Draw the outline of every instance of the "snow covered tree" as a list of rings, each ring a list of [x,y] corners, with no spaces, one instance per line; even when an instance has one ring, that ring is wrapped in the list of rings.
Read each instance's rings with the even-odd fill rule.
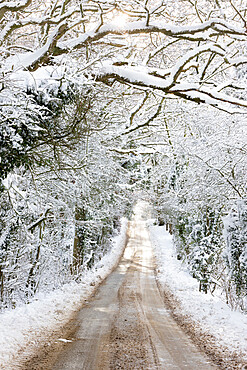
[[[44,128],[38,124],[51,109],[53,115],[64,98],[77,93],[83,85],[84,91],[101,82],[116,92],[119,88],[119,82],[123,85],[126,94],[135,94],[135,104],[125,122],[129,120],[125,134],[131,133],[136,129],[149,126],[164,108],[163,103],[164,99],[177,97],[198,103],[203,102],[228,111],[238,111],[246,106],[244,95],[245,87],[239,79],[241,68],[246,64],[245,49],[246,35],[244,13],[241,0],[229,6],[224,3],[203,1],[198,2],[180,1],[175,4],[170,0],[159,2],[152,0],[140,2],[134,0],[115,3],[108,1],[60,1],[45,4],[31,1],[3,2],[0,7],[1,19],[1,86],[0,97],[2,117],[1,132],[5,145],[1,163],[3,177],[15,166],[28,162],[30,148],[36,145],[37,134],[42,135]],[[156,108],[149,110],[149,104],[155,95]],[[146,109],[146,119],[142,122],[142,111]],[[11,154],[9,149],[12,144],[15,148]],[[110,102],[113,96],[109,94],[106,98]],[[60,137],[56,131],[57,143]],[[31,88],[32,94],[27,94]]]
[[[77,77],[81,83],[93,79],[111,85],[116,81],[143,89],[152,89],[168,95],[179,97],[197,102],[205,102],[220,107],[224,102],[241,107],[247,106],[244,100],[234,95],[245,88],[237,83],[233,73],[227,73],[232,68],[245,64],[244,46],[246,39],[244,12],[241,0],[237,1],[235,5],[216,2],[200,1],[201,2],[179,1],[175,4],[171,1],[120,1],[116,4],[109,1],[60,1],[47,4],[29,1],[5,3],[1,3],[1,12],[2,74],[2,91],[11,83],[16,83],[17,71],[26,70],[32,76],[34,71],[42,70],[44,65],[65,66],[59,72],[61,78],[71,73],[71,79]]]
[[[29,149],[30,160],[27,166],[21,166],[3,180],[4,187],[1,200],[1,261],[1,285],[2,307],[14,306],[21,301],[28,301],[36,292],[54,289],[72,278],[79,279],[84,269],[91,267],[110,249],[112,235],[119,229],[120,219],[124,213],[131,197],[125,187],[129,180],[129,172],[122,166],[123,162],[122,156],[111,150],[110,141],[115,129],[116,122],[110,120],[105,105],[95,88],[93,92],[87,89],[87,96],[82,90],[68,100],[64,99],[54,114],[50,105],[57,103],[52,100],[41,101],[38,94],[32,98],[37,106],[43,108],[44,112],[38,130],[43,127],[35,145]],[[77,246],[74,241],[79,237],[80,242]],[[34,93],[30,88],[29,95]],[[84,208],[85,217],[81,214]],[[111,114],[111,120],[115,114]]]
[[[227,291],[226,280],[229,282],[225,258],[225,243],[223,237],[223,230],[222,217],[227,213],[229,206],[233,205],[240,196],[244,197],[246,184],[246,173],[244,169],[246,165],[246,152],[245,147],[246,133],[243,123],[243,117],[230,116],[223,112],[216,112],[206,108],[192,108],[191,103],[178,105],[173,117],[167,115],[167,123],[169,127],[169,134],[165,126],[162,132],[160,123],[158,132],[156,158],[157,162],[153,168],[152,173],[154,191],[153,195],[157,205],[157,217],[162,219],[167,223],[173,223],[173,235],[177,252],[177,258],[185,262],[193,275],[199,280],[199,288],[206,292],[217,287]],[[236,274],[240,273],[238,265],[234,270]],[[154,136],[150,142],[154,144]],[[158,153],[162,149],[164,154]]]

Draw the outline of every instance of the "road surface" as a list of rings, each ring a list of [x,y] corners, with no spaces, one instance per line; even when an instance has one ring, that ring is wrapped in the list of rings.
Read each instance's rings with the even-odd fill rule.
[[[130,222],[129,231],[129,240],[123,256],[118,267],[99,288],[94,298],[80,311],[76,321],[77,329],[71,342],[67,343],[61,353],[57,355],[50,369],[57,370],[74,370],[139,369],[190,369],[212,369],[216,368],[205,355],[200,352],[177,325],[166,309],[155,280],[154,266],[154,259],[147,229],[141,214],[137,213]]]

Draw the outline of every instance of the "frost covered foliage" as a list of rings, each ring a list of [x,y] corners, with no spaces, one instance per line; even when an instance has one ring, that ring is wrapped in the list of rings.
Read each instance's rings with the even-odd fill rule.
[[[120,219],[127,210],[131,195],[124,190],[129,180],[129,172],[122,166],[123,162],[120,156],[111,152],[109,146],[112,131],[111,124],[103,110],[101,97],[96,89],[92,94],[88,89],[87,94],[77,91],[71,100],[62,101],[62,107],[50,101],[40,99],[40,95],[29,92],[32,102],[42,114],[39,121],[38,140],[30,149],[28,166],[14,166],[14,170],[2,181],[3,185],[0,202],[1,207],[0,222],[0,289],[1,307],[15,307],[20,302],[28,302],[37,292],[55,289],[71,279],[80,280],[81,274],[84,270],[92,267],[111,248],[111,237],[119,231]],[[57,103],[60,104],[62,97],[60,96]]]
[[[199,291],[202,291],[206,293],[214,290],[220,276],[219,261],[221,261],[221,255],[223,247],[222,226],[220,215],[217,211],[205,208],[199,214],[187,217],[183,216],[180,216],[174,225],[174,239],[177,250],[177,255],[178,259],[182,259],[186,262],[191,273],[199,282]]]
[[[46,184],[40,184],[38,179],[34,185],[30,172],[23,170],[17,175],[9,175],[4,182],[6,190],[2,193],[1,206],[6,204],[1,214],[1,258],[0,262],[1,274],[1,307],[14,306],[20,302],[26,302],[39,290],[53,289],[69,279],[68,267],[71,262],[70,249],[73,238],[73,210],[70,197],[66,198],[62,191],[68,191],[68,187],[63,185],[53,181],[51,186],[50,178],[46,178]],[[41,186],[38,193],[35,187]],[[60,187],[59,192],[56,186]]]
[[[156,156],[156,163],[152,169],[153,183],[153,196],[158,224],[166,224],[173,229],[173,237],[177,253],[177,258],[185,263],[192,276],[198,280],[199,290],[208,293],[217,290],[222,294],[233,307],[240,307],[246,310],[246,306],[242,303],[246,296],[246,205],[245,199],[246,179],[246,133],[245,117],[231,117],[223,113],[216,113],[208,109],[195,109],[188,111],[189,107],[183,106],[183,114],[178,110],[181,106],[176,109],[177,118],[171,118],[159,138],[159,146],[163,139],[165,149]],[[232,211],[228,218],[224,217],[232,206]],[[223,218],[225,225],[225,232],[223,225]]]
[[[28,302],[39,291],[49,291],[59,287],[72,279],[80,280],[81,273],[86,269],[91,268],[111,248],[111,237],[119,231],[120,219],[125,212],[127,200],[119,184],[126,179],[110,174],[113,169],[113,163],[108,159],[109,168],[109,184],[100,178],[100,171],[94,172],[95,166],[100,167],[100,163],[92,165],[88,164],[87,173],[91,177],[86,180],[81,172],[64,171],[61,177],[56,177],[53,171],[43,174],[39,171],[39,176],[33,174],[23,168],[19,168],[18,174],[10,175],[4,181],[5,189],[1,196],[1,205],[0,224],[1,228],[0,247],[0,288],[1,308],[16,306],[19,302]]]
[[[28,162],[28,152],[35,143],[37,138],[37,131],[35,131],[35,122],[37,122],[37,115],[26,95],[27,94],[19,94],[19,95],[4,91],[4,93],[0,93],[0,159],[1,157],[0,166],[0,179],[5,178],[9,172],[15,168]]]
[[[227,297],[233,307],[234,307],[240,303],[242,309],[247,310],[247,199],[243,199],[238,201],[229,214],[224,220],[226,244],[226,259],[228,274],[228,286]],[[235,295],[238,299],[234,299]]]
[[[54,74],[54,69],[47,69],[41,73],[48,83],[35,80],[35,74],[32,78],[26,73],[17,73],[15,77],[20,84],[18,87],[13,81],[8,81],[7,85],[0,93],[0,180],[5,178],[10,171],[21,166],[30,167],[34,161],[36,165],[45,163],[45,157],[39,156],[35,148],[49,141],[55,144],[59,139],[68,138],[78,130],[77,124],[86,109],[87,104],[75,87],[66,85],[66,87],[56,81]],[[62,123],[61,116],[64,111],[78,99],[79,94],[81,98],[81,112],[75,109],[73,113],[76,121],[71,129],[71,120],[68,119]],[[69,123],[66,126],[65,122]]]

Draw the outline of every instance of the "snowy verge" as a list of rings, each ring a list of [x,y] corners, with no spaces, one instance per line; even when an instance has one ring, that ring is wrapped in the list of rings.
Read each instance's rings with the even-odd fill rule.
[[[78,283],[74,282],[65,285],[60,289],[54,291],[48,294],[37,295],[35,300],[31,303],[15,309],[7,311],[0,315],[0,368],[5,370],[14,368],[16,354],[21,352],[25,354],[25,349],[34,344],[42,343],[53,331],[65,325],[75,311],[79,310],[85,300],[88,299],[95,289],[108,275],[117,264],[123,252],[125,246],[128,222],[126,219],[122,219],[121,227],[121,231],[113,240],[111,249],[92,270],[86,272],[83,278],[83,282]]]
[[[184,315],[188,315],[191,319],[199,325],[203,331],[210,334],[215,337],[219,346],[224,346],[231,352],[236,352],[243,354],[247,361],[247,317],[243,314],[239,312],[231,310],[229,306],[225,303],[221,297],[213,296],[210,294],[200,293],[198,289],[198,281],[191,276],[181,262],[176,259],[176,255],[172,240],[172,236],[167,232],[163,226],[153,226],[150,221],[148,224],[151,242],[153,246],[157,264],[158,271],[157,276],[158,280],[162,286],[167,286],[176,299],[181,303],[180,309]]]

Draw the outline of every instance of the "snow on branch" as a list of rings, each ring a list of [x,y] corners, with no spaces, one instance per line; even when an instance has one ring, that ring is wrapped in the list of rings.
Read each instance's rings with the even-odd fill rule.
[[[170,94],[199,103],[206,102],[215,106],[224,102],[237,106],[246,107],[245,101],[223,93],[217,86],[224,82],[225,77],[218,81],[216,75],[232,66],[236,67],[247,62],[246,58],[242,56],[238,46],[239,39],[246,40],[247,35],[245,27],[221,18],[214,18],[195,24],[173,24],[151,18],[157,9],[150,9],[147,1],[138,4],[144,9],[142,20],[131,21],[121,26],[110,22],[109,13],[116,7],[110,2],[104,2],[94,3],[94,19],[89,28],[84,16],[84,5],[81,14],[75,5],[67,7],[70,1],[64,0],[59,6],[55,5],[40,18],[33,18],[30,14],[26,17],[14,18],[4,24],[0,34],[0,39],[9,41],[8,36],[12,36],[12,31],[17,30],[17,39],[20,27],[33,26],[38,36],[40,30],[44,30],[39,47],[31,39],[30,46],[37,50],[11,55],[11,49],[18,47],[15,43],[2,47],[5,52],[2,70],[5,76],[22,69],[32,72],[45,65],[61,63],[61,55],[69,55],[87,59],[80,72],[81,76],[103,82],[110,85],[116,81],[148,89],[160,90],[165,94]],[[142,57],[142,62],[135,60],[130,62],[131,47],[139,53],[140,47],[128,41],[133,34],[135,42],[144,35],[151,35],[155,33],[165,36],[165,42],[161,41],[156,47],[145,36],[145,52]],[[29,6],[27,1],[5,2],[0,5],[0,10],[20,6]],[[164,50],[170,46],[175,49],[176,55],[167,62]],[[148,63],[160,53],[164,56],[162,63],[158,66],[155,59]],[[123,51],[123,43],[119,44],[114,43],[116,35],[124,39],[124,47],[128,52]],[[226,86],[236,90],[236,83],[226,76],[229,81]],[[101,48],[99,63],[95,58],[95,50]],[[114,63],[117,58],[124,58],[124,65]],[[136,111],[130,118],[130,125],[132,124]],[[165,4],[161,1],[157,6],[162,8]],[[81,21],[84,27],[75,28]],[[107,57],[111,57],[110,63],[103,60]],[[208,52],[209,56],[207,63],[204,57]],[[133,19],[138,19],[133,9]],[[180,50],[181,40],[186,40]],[[232,39],[226,41],[225,35]],[[121,54],[117,54],[122,46]],[[220,44],[225,41],[227,46]],[[80,35],[75,38],[71,35]],[[137,63],[142,63],[138,68]],[[176,41],[179,45],[176,49]]]
[[[9,66],[12,70],[24,69],[28,69],[30,71],[34,71],[40,67],[41,65],[46,64],[49,60],[52,54],[58,40],[64,33],[67,28],[67,23],[68,22],[64,21],[57,26],[50,35],[45,45],[39,49],[33,52],[24,54],[17,55],[16,58],[10,59],[10,64],[13,60],[13,64]]]
[[[37,68],[39,64],[44,61],[48,64],[52,57],[70,53],[73,50],[78,50],[96,42],[107,36],[114,35],[131,35],[160,33],[175,39],[183,39],[195,41],[210,41],[209,46],[201,46],[202,50],[201,52],[196,48],[197,55],[207,49],[219,54],[222,53],[219,45],[213,46],[211,35],[220,35],[224,33],[228,35],[242,35],[246,36],[246,30],[242,28],[236,28],[221,19],[215,19],[199,24],[184,26],[173,25],[161,22],[152,22],[150,21],[148,25],[143,21],[130,22],[122,27],[112,24],[98,25],[92,30],[82,33],[81,36],[74,38],[69,38],[65,41],[58,41],[62,36],[66,35],[68,31],[71,27],[66,27],[65,23],[71,13],[69,12],[59,19],[41,20],[39,25],[59,22],[58,26],[50,35],[46,44],[39,49],[33,52],[33,56],[21,57],[21,59],[25,59],[24,67],[30,70]],[[7,25],[0,35],[1,40],[5,37],[6,33],[11,32],[12,28],[19,27],[20,24],[14,23]],[[42,56],[40,62],[35,62],[37,55]],[[22,20],[22,24],[25,25],[32,20]],[[16,65],[11,68],[16,69]],[[76,20],[74,25],[77,25]],[[175,73],[173,78],[176,78]],[[194,35],[197,35],[195,39]]]
[[[122,133],[125,135],[133,132],[141,128],[149,126],[159,115],[161,111],[163,103],[164,103],[164,98],[162,98],[156,109],[155,113],[151,116],[145,121],[141,123],[130,127]]]
[[[199,56],[200,54],[208,52],[218,54],[223,57],[225,56],[225,52],[222,46],[215,44],[206,44],[193,49],[180,58],[173,68],[164,71],[160,70],[156,73],[155,69],[150,69],[145,67],[119,66],[112,64],[105,63],[101,63],[102,67],[100,65],[101,74],[106,76],[115,75],[117,80],[118,77],[141,85],[142,83],[146,86],[160,88],[164,90],[169,90],[177,81],[183,71],[184,73],[185,67],[188,63],[190,68],[191,67],[190,63],[192,59]]]
[[[185,65],[189,62],[194,58],[199,56],[201,54],[206,52],[210,52],[224,56],[225,54],[224,49],[220,45],[214,44],[207,44],[198,47],[187,53],[182,57],[180,59],[176,64],[172,70],[171,72],[170,79],[170,83],[171,85],[176,82],[179,76],[184,69]]]
[[[124,66],[104,65],[99,71],[95,78],[98,81],[111,84],[115,81],[122,83],[126,83],[134,86],[138,86],[150,89],[159,90],[166,94],[169,94],[199,103],[206,103],[215,107],[222,108],[220,103],[228,103],[235,106],[247,108],[247,101],[239,99],[223,93],[219,92],[217,88],[210,88],[202,86],[200,82],[184,83],[175,81],[174,79],[177,75],[178,68],[174,67],[169,78],[165,79],[157,76],[150,75],[147,68],[141,67],[137,68],[130,66]],[[179,61],[177,65],[183,65]],[[230,112],[230,109],[226,110]]]
[[[2,19],[6,12],[11,11],[11,12],[15,12],[23,9],[29,6],[32,2],[32,0],[27,0],[25,1],[16,1],[4,2],[1,4],[0,5],[0,19]]]
[[[159,22],[152,22],[148,25],[143,21],[132,22],[121,28],[116,25],[110,24],[101,26],[92,31],[84,33],[83,35],[76,38],[65,41],[59,43],[60,53],[66,52],[67,49],[71,50],[72,48],[78,49],[85,46],[86,44],[97,41],[102,38],[110,34],[117,35],[129,34],[132,35],[146,33],[146,34],[157,33],[161,33],[167,36],[181,38],[187,38],[192,35],[199,34],[197,41],[205,41],[209,40],[211,36],[224,33],[230,35],[242,35],[246,36],[246,30],[243,28],[237,28],[232,26],[232,25],[221,19],[213,19],[200,24],[184,26],[180,26]],[[205,35],[202,35],[205,31]],[[206,32],[211,30],[211,32]]]
[[[149,96],[148,92],[145,92],[145,94],[140,103],[141,104],[136,105],[132,111],[130,111],[129,123],[130,127],[133,123],[133,120],[137,113],[142,109],[146,102]]]
[[[20,28],[31,25],[43,26],[46,25],[57,25],[70,17],[75,13],[78,12],[76,8],[72,8],[67,12],[61,15],[62,16],[50,17],[48,16],[39,18],[27,17],[29,18],[18,19],[7,23],[0,33],[0,43],[14,31]]]
[[[47,218],[48,213],[50,212],[51,208],[48,208],[39,218],[38,220],[37,220],[27,227],[27,230],[33,232],[33,231],[36,227],[41,225]]]

